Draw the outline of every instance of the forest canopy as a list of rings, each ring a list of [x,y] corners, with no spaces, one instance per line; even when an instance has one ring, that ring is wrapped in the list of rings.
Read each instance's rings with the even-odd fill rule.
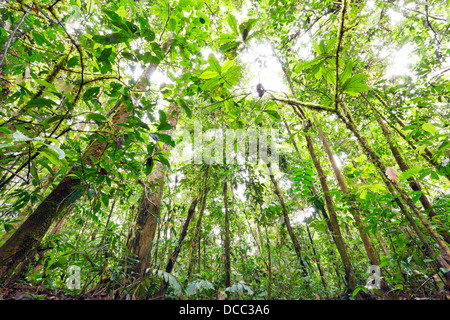
[[[439,299],[450,299],[450,8],[446,1],[374,0],[303,1],[275,0],[17,0],[0,3],[0,285],[3,299],[16,299],[24,289],[31,298],[82,296],[103,299]]]

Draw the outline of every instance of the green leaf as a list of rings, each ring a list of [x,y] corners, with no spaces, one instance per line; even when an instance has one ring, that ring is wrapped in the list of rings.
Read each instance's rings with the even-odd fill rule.
[[[207,109],[209,110],[207,111],[212,112],[220,108],[222,104],[223,103],[216,103],[212,105]]]
[[[370,87],[363,83],[363,81],[365,77],[363,74],[356,74],[350,78],[343,84],[342,88],[344,92],[349,94],[352,95],[357,95],[357,93],[369,90],[371,89]]]
[[[218,72],[212,71],[204,71],[199,77],[199,78],[204,79],[209,79],[214,78],[218,76]]]
[[[214,88],[222,82],[223,80],[218,77],[216,77],[211,79],[210,79],[205,82],[202,86],[202,89],[205,90],[210,90]]]
[[[312,46],[314,51],[318,54],[320,55],[322,52],[321,47],[318,42],[314,39],[312,42]]]
[[[228,60],[230,61],[226,61],[222,67],[221,72],[222,73],[224,73],[233,66],[234,62],[234,60]]]
[[[218,73],[222,72],[221,71],[221,68],[219,63],[214,54],[210,54],[208,58],[208,61],[212,69]]]
[[[76,202],[84,193],[85,191],[85,189],[81,189],[77,190],[70,195],[67,200],[67,205],[69,205]]]
[[[367,194],[367,190],[363,190],[360,195],[361,200],[362,199],[366,199]]]
[[[258,125],[262,120],[263,118],[263,114],[261,114],[263,113],[259,114],[259,116],[255,119],[254,124]]]
[[[16,142],[29,141],[33,139],[31,138],[30,138],[21,133],[22,132],[17,131],[15,133],[14,131],[12,142]]]
[[[1,132],[7,135],[11,134],[11,131],[9,129],[2,127],[0,127],[0,132]]]
[[[277,111],[275,110],[264,110],[264,112],[266,112],[269,116],[272,119],[276,121],[281,121],[281,117]]]
[[[163,164],[167,166],[169,169],[170,167],[170,163],[166,157],[164,155],[160,154],[157,159],[158,160]]]
[[[54,85],[51,84],[46,81],[38,79],[37,77],[35,80],[35,81],[41,85],[53,91],[57,91],[57,90]]]
[[[188,117],[188,118],[192,118],[192,112],[188,105],[186,104],[184,100],[180,99],[178,99],[178,103],[182,108],[185,112]]]
[[[91,113],[86,116],[86,121],[95,120],[93,121],[102,122],[107,120],[107,118],[106,117],[100,114],[96,113]]]
[[[166,122],[167,123],[162,123],[158,125],[157,129],[160,131],[171,130],[169,129],[173,128],[173,126]]]
[[[310,61],[307,61],[298,63],[296,67],[295,66],[295,71],[299,73],[300,72],[304,70],[308,69],[313,66],[314,66],[323,61],[323,59],[322,57],[318,57]]]
[[[171,31],[175,31],[177,26],[177,20],[174,18],[170,18],[167,25],[167,30]]]
[[[358,288],[357,288],[353,291],[352,296],[355,297],[362,288],[360,287]]]
[[[100,61],[106,61],[108,59],[112,52],[112,47],[108,47],[110,48],[105,48],[101,53],[97,60]]]
[[[157,133],[158,137],[159,137],[159,141],[163,142],[172,146],[173,147],[175,147],[175,142],[170,135],[161,133]]]
[[[432,134],[434,134],[438,132],[438,130],[433,124],[429,123],[425,123],[422,125],[422,129]]]
[[[409,179],[409,178],[418,174],[418,173],[423,169],[419,166],[408,169],[400,174],[400,180],[404,181],[405,180]]]
[[[233,64],[223,75],[223,76],[227,81],[228,83],[232,85],[236,85],[238,82],[239,81],[242,69],[242,67],[234,65]]]
[[[109,206],[109,196],[105,193],[101,192],[101,200],[104,206],[107,207]]]
[[[239,33],[237,25],[236,19],[233,15],[229,15],[228,14],[227,19],[228,24],[233,32],[236,36],[239,36]]]
[[[330,69],[326,69],[326,72],[324,74],[326,81],[331,84],[334,85],[336,84],[336,75],[334,70]]]
[[[100,87],[96,86],[98,87],[94,87],[87,89],[83,96],[83,100],[86,101],[96,98],[100,91]]]
[[[51,145],[45,144],[53,150],[58,154],[58,159],[64,159],[65,157],[65,152],[58,147],[54,146],[55,145]]]
[[[50,106],[54,106],[58,104],[52,100],[43,98],[38,98],[32,100],[27,103],[27,107],[36,106],[43,106],[45,105]]]
[[[126,34],[122,32],[117,32],[106,35],[94,35],[92,38],[94,41],[103,44],[116,44],[126,42],[130,37]]]
[[[346,65],[343,72],[340,75],[340,81],[341,83],[345,83],[345,82],[351,75],[353,68],[353,64],[350,60]]]
[[[41,154],[42,154],[48,159],[55,165],[59,165],[63,164],[59,158],[60,157],[56,154],[55,156],[55,152],[52,149],[48,148],[44,148],[41,150]]]

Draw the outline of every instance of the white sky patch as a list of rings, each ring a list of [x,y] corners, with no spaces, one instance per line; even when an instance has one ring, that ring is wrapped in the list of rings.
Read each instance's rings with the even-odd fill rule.
[[[412,76],[412,74],[410,66],[418,61],[418,57],[412,53],[414,47],[411,43],[407,43],[401,48],[395,52],[391,52],[389,56],[389,64],[386,70],[385,77],[399,76],[403,76],[407,75]],[[382,52],[380,57],[386,56],[385,52]]]
[[[335,159],[336,164],[338,167],[338,168],[342,167],[342,163],[341,161],[337,155],[333,155],[334,161]]]
[[[246,201],[244,193],[245,193],[246,189],[244,184],[238,184],[237,188],[235,193],[240,200],[244,202],[245,201]]]
[[[151,78],[151,82],[154,86],[159,87],[162,83],[168,84],[173,83],[171,79],[166,75],[159,70],[156,70],[153,74]],[[137,81],[143,73],[144,69],[141,65],[137,65],[132,75],[134,80]],[[131,68],[129,72],[131,73]]]
[[[281,65],[272,54],[273,53],[271,47],[265,43],[255,43],[253,42],[249,44],[248,50],[244,51],[240,56],[240,60],[248,66],[249,83],[247,84],[252,88],[256,88],[257,83],[262,83],[263,87],[268,90],[279,92],[286,92],[287,90],[286,86],[283,81]]]
[[[160,71],[158,70],[156,70],[152,76],[152,83],[159,87],[162,84],[169,84],[174,82],[166,75]]]
[[[237,10],[232,13],[235,16],[238,23],[238,24],[242,22],[247,19],[248,15],[248,12],[251,6],[250,2],[249,1],[245,1],[242,6],[240,10]]]
[[[391,26],[395,26],[401,23],[404,19],[404,17],[402,13],[391,8],[387,10],[387,14],[389,17]]]
[[[201,48],[201,50],[200,51],[204,60],[208,60],[208,58],[212,53],[215,56],[218,61],[220,61],[222,57],[221,53],[215,52],[211,49],[207,47],[205,48]]]
[[[310,36],[306,34],[297,39],[292,49],[297,53],[299,57],[305,60],[310,60],[313,58],[312,51],[313,51],[312,42]]]
[[[292,217],[291,222],[293,225],[297,225],[301,223],[306,219],[314,214],[315,210],[314,207],[311,206],[301,210],[296,211]]]
[[[367,9],[371,11],[374,9],[375,9],[375,2],[374,0],[370,0],[366,2],[365,7]]]

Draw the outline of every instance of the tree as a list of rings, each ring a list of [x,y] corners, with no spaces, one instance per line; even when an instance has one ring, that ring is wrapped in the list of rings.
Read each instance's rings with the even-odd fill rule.
[[[449,211],[450,145],[448,57],[449,45],[448,11],[444,2],[322,1],[305,2],[265,0],[237,2],[222,0],[117,1],[23,0],[0,5],[0,283],[7,289],[23,283],[41,288],[67,290],[68,267],[80,266],[83,286],[75,293],[102,294],[117,298],[196,299],[386,299],[441,296],[450,287]],[[381,290],[367,288],[369,266],[380,267]]]

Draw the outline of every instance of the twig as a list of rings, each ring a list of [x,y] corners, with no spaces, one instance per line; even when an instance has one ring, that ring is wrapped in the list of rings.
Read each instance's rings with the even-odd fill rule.
[[[2,67],[6,58],[7,51],[8,51],[16,32],[17,32],[20,27],[29,13],[29,11],[25,11],[20,20],[11,34],[10,37],[6,43],[5,46],[3,54],[0,60],[0,67]]]
[[[28,183],[28,181],[26,179],[12,171],[7,168],[4,168],[0,166],[0,168],[5,170],[9,172],[13,175],[16,176],[21,179],[25,182]]]

